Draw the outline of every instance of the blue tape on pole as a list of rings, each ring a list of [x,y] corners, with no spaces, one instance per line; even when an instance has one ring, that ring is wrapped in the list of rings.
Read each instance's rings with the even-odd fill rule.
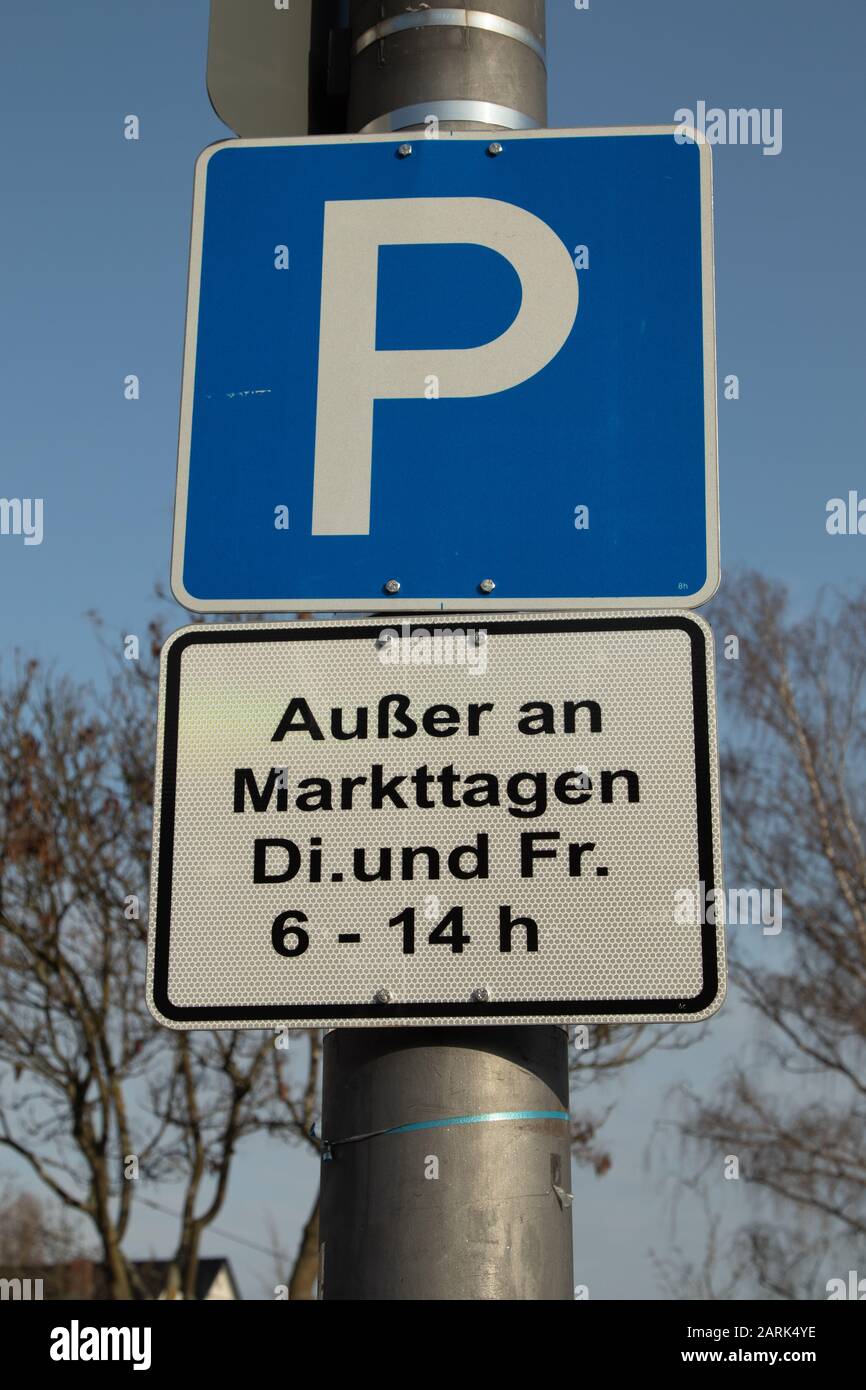
[[[321,1138],[323,1160],[330,1160],[333,1147],[389,1135],[400,1134],[447,1127],[506,1121],[531,1120],[552,1120],[560,1122],[568,1122],[568,1112],[552,1110],[523,1110],[506,1112],[491,1112],[482,1114],[458,1116],[435,1120],[419,1121],[331,1141]],[[310,1132],[315,1137],[315,1125]]]
[[[567,1112],[548,1110],[524,1110],[508,1112],[494,1112],[476,1115],[468,1115],[430,1121],[421,1121],[394,1127],[380,1132],[384,1134],[392,1134],[405,1133],[422,1130],[448,1127],[454,1125],[465,1125],[503,1121],[550,1119],[564,1122],[568,1120]]]

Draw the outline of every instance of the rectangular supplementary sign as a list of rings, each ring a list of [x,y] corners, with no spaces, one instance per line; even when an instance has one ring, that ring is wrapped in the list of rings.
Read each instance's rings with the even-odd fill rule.
[[[196,172],[172,575],[173,592],[185,606],[202,611],[356,610],[456,611],[479,603],[492,610],[696,606],[713,594],[719,578],[711,171],[709,146],[673,127],[490,133],[454,132],[226,142],[204,151]]]
[[[699,618],[670,611],[643,615],[467,616],[386,622],[365,620],[257,625],[199,625],[176,632],[163,649],[156,786],[148,999],[159,1021],[176,1028],[477,1023],[695,1020],[711,1015],[724,997],[724,928],[705,907],[722,894],[711,630]]]

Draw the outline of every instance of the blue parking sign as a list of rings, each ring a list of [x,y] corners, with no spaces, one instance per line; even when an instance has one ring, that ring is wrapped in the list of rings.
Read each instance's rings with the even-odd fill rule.
[[[225,142],[205,150],[197,165],[172,576],[175,596],[194,610],[427,610],[695,606],[715,592],[719,574],[710,150],[700,138],[671,127],[488,134],[451,132]]]

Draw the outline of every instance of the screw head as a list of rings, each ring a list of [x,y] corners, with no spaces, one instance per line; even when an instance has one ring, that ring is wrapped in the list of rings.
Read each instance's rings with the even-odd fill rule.
[[[489,578],[485,578],[480,582],[479,587],[480,591],[486,594],[492,593],[496,587],[495,582]]]
[[[492,142],[488,147],[487,152],[492,158],[503,153],[503,147],[501,143],[497,142]]]
[[[484,986],[473,989],[471,996],[472,1001],[484,1003],[485,1002],[489,1002],[490,998],[489,990]]]
[[[413,146],[407,143],[403,143],[397,147],[396,153],[399,158],[403,159],[412,155],[413,151]]]
[[[384,584],[383,588],[385,593],[392,595],[399,593],[401,586],[399,581],[395,579],[390,579]]]
[[[375,1002],[381,1004],[391,1003],[392,997],[391,991],[386,988],[382,987],[375,992],[374,999]]]

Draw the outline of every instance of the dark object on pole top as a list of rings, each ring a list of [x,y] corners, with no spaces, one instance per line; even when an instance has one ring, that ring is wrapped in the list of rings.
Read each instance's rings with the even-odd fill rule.
[[[424,126],[432,116],[444,127],[458,129],[497,128],[516,129],[546,125],[545,0],[485,0],[480,6],[444,5],[437,2],[409,9],[403,0],[351,0],[351,73],[348,118],[349,130],[384,131]]]
[[[245,138],[287,137],[345,132],[348,83],[348,0],[295,0],[281,9],[271,0],[211,0],[207,76],[208,93],[216,114],[238,135]]]

